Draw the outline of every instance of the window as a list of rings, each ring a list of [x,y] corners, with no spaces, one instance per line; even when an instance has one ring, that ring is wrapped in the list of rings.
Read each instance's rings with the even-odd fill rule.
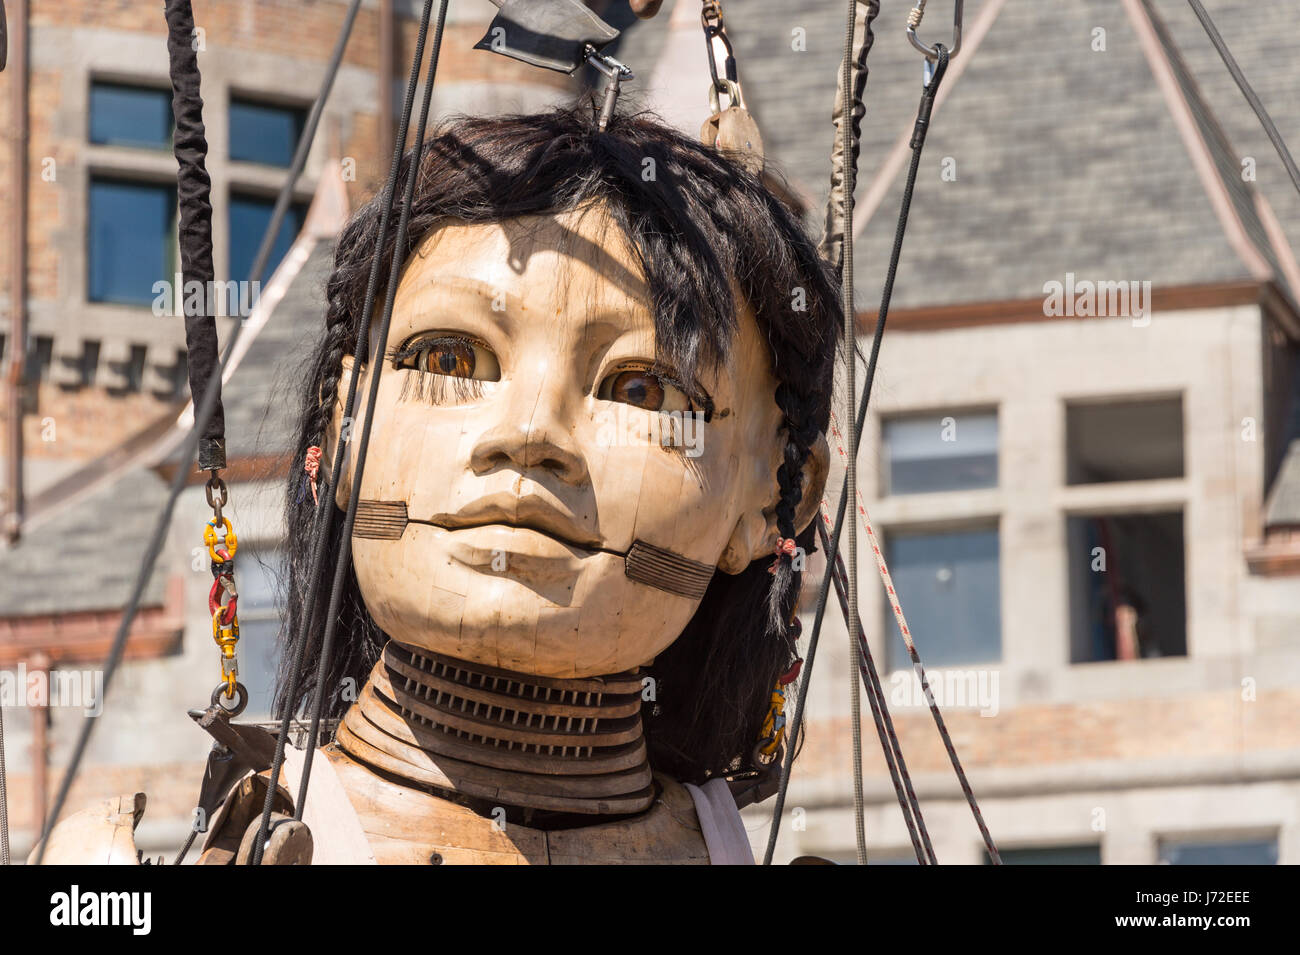
[[[232,96],[229,106],[229,159],[237,161],[289,168],[305,123],[306,110]],[[253,265],[262,240],[270,224],[275,202],[272,196],[235,185],[229,191],[229,277],[237,283],[250,280]],[[306,216],[307,203],[290,203],[274,241],[261,281],[270,278],[300,232]],[[243,296],[232,286],[226,312],[230,315],[246,315],[248,307],[256,300],[254,290],[246,289]]]
[[[999,855],[1003,865],[1101,865],[1101,851],[1099,845],[1075,845],[1008,849],[999,849]],[[983,858],[984,864],[991,864],[992,860],[986,851]]]
[[[1092,516],[1067,518],[1071,611],[1071,663],[1077,663],[1186,655],[1186,612],[1183,516],[1181,512]]]
[[[1278,846],[1275,838],[1239,840],[1187,839],[1160,840],[1160,864],[1188,865],[1278,865]]]
[[[173,123],[170,91],[157,88],[106,82],[95,82],[91,84],[89,109],[90,117],[89,141],[94,144],[164,149],[171,147]]]
[[[278,655],[277,637],[280,629],[282,604],[279,598],[279,588],[284,570],[284,560],[281,552],[273,548],[249,548],[253,552],[246,557],[242,546],[235,578],[239,589],[239,608],[240,638],[237,650],[240,682],[248,689],[249,700],[245,718],[270,716]]]
[[[996,487],[998,479],[998,425],[996,412],[913,415],[886,419],[882,423],[882,433],[887,495],[976,489]]]
[[[275,203],[274,199],[233,191],[230,197],[230,273],[232,280],[241,281],[249,279],[254,260],[263,237],[270,223]],[[287,210],[276,238],[262,280],[266,281],[287,253],[301,229],[306,216],[306,205],[301,203],[291,203]],[[228,314],[239,314],[236,309]]]
[[[175,186],[97,176],[91,178],[89,190],[88,298],[93,301],[149,306],[155,298],[154,283],[162,279],[170,280],[174,272],[177,202]]]
[[[899,598],[923,659],[930,668],[997,661],[1001,656],[999,536],[996,528],[919,533],[903,532],[889,534],[886,545],[887,559]],[[884,608],[887,632],[891,634],[888,657],[889,668],[895,670],[910,666],[910,659],[887,602]]]
[[[306,111],[301,109],[267,104],[232,96],[229,113],[229,159],[285,167],[289,167],[305,122]]]
[[[1077,403],[1067,405],[1067,483],[1073,485],[1107,482],[1179,478],[1184,472],[1182,401],[1180,397],[1103,403]]]

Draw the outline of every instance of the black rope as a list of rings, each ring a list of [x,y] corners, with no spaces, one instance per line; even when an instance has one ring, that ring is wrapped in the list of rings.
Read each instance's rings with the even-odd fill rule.
[[[201,390],[203,401],[196,403],[194,424],[185,442],[181,456],[182,466],[177,468],[165,503],[148,545],[142,565],[116,633],[104,666],[101,699],[105,698],[124,652],[127,634],[137,612],[145,587],[165,541],[177,501],[186,484],[188,462],[195,460],[201,441],[208,433],[208,426],[220,404],[220,386],[221,374],[209,375]],[[98,720],[85,720],[54,802],[44,824],[35,862],[38,866],[44,858],[46,840],[65,803]],[[184,17],[176,18],[170,1],[166,9],[169,31],[169,56],[179,52],[172,35],[184,27]],[[242,327],[237,323],[232,334],[224,357],[228,357]],[[192,15],[183,46],[188,50],[192,29]],[[187,337],[191,318],[187,315]],[[191,130],[190,147],[194,146]]]
[[[191,395],[203,395],[211,382],[216,394],[214,410],[203,428],[198,454],[200,470],[218,470],[225,467],[225,424],[219,372],[218,341],[212,298],[213,282],[211,180],[205,165],[207,150],[196,45],[193,41],[194,24],[191,0],[166,0],[165,16],[168,27],[167,43],[174,123],[173,151],[178,164],[177,189],[179,212],[178,240],[183,286],[174,293],[184,297],[187,369]],[[196,298],[184,293],[192,281],[198,283],[203,293]]]
[[[146,586],[169,531],[176,504],[186,485],[188,470],[184,462],[194,462],[201,438],[217,406],[221,376],[219,372],[210,376],[199,398],[194,400],[194,422],[184,442],[180,456],[182,466],[178,467],[151,537],[104,666],[100,699],[105,699],[124,651],[127,635],[137,613]],[[54,801],[42,829],[43,836],[34,862],[39,865],[45,853],[45,839],[58,819],[77,774],[98,720],[85,720]],[[336,62],[326,77],[319,97],[305,126],[289,173],[281,189],[281,197],[290,196],[303,167],[317,126],[325,98],[337,72]],[[220,359],[220,368],[224,369],[243,330],[243,322],[235,324]],[[282,210],[278,218],[274,212],[266,234],[277,235],[284,216]],[[350,32],[360,0],[354,0],[344,27],[345,34]],[[256,263],[249,281],[259,281],[266,262]]]
[[[834,582],[844,621],[855,620],[856,656],[858,660],[858,669],[867,692],[877,733],[895,791],[918,863],[922,865],[937,864],[937,860],[888,707],[860,617],[853,618],[849,611],[844,589],[844,571],[842,557],[837,553],[835,557],[836,574]],[[822,546],[829,552],[829,542],[823,522],[818,522],[818,533]]]
[[[882,293],[864,385],[854,424],[859,431],[864,427],[881,345],[911,207],[916,179],[936,95],[948,65],[948,50],[941,44],[935,44],[939,55],[928,85],[924,88],[910,145],[913,153],[900,210],[890,262]],[[818,639],[832,582],[836,577],[835,555],[839,554],[840,537],[843,528],[848,500],[846,476],[837,505],[836,518],[827,551],[827,568],[819,590],[815,619],[810,641],[811,648]],[[765,855],[764,864],[771,864],[776,844],[793,762],[793,749],[784,762]],[[796,738],[804,713],[804,702],[811,673],[801,683],[799,706],[792,720],[791,738]],[[846,235],[852,228],[851,219],[846,219]],[[846,349],[855,343],[845,342]]]
[[[302,819],[314,753],[319,738],[324,700],[324,677],[328,673],[341,600],[347,577],[351,571],[350,556],[352,534],[360,499],[362,482],[375,410],[378,404],[378,390],[394,305],[405,256],[410,215],[414,202],[428,119],[444,31],[448,1],[440,0],[439,9],[421,108],[398,226],[375,356],[371,364],[372,371],[364,421],[359,443],[356,466],[351,483],[351,494],[343,528],[342,543],[337,560],[326,625],[319,657],[311,721],[298,795],[295,818]],[[358,368],[355,377],[361,376]]]
[[[196,839],[199,833],[198,829],[192,827],[190,833],[182,847],[173,861],[172,865],[181,865]]]
[[[985,823],[940,711],[932,696],[918,653],[913,645],[909,645],[909,651],[931,713],[958,780],[993,864],[1001,865],[1000,855]],[[942,44],[935,44],[939,56],[933,66],[932,78],[924,91],[911,142],[913,156],[903,197],[903,210],[910,209],[915,182],[938,87],[946,70],[949,58],[947,50]],[[865,400],[873,383],[889,305],[907,223],[907,214],[905,210],[900,216],[880,311],[878,315],[868,367]]]
[[[852,47],[855,16],[848,21],[846,47],[841,64],[840,91],[840,139],[833,145],[831,194],[828,200],[825,233],[819,248],[842,275],[846,260],[844,240],[848,238],[850,255],[852,247],[850,206],[859,150],[860,116],[866,112],[863,101],[868,75],[867,59],[874,44],[873,23],[879,12],[878,0],[866,0],[863,41],[854,62]],[[794,742],[798,739],[825,609],[830,578],[829,567],[821,585],[813,630],[810,636],[795,714],[788,737]],[[779,821],[783,813],[787,789],[796,748],[791,744],[785,755],[763,865],[770,865],[775,849]],[[844,520],[842,506],[831,538],[836,553]],[[865,406],[855,420],[859,434],[865,419]],[[857,80],[850,85],[845,70],[856,73]],[[857,352],[856,336],[849,335],[853,349]],[[846,307],[852,311],[852,301]]]
[[[1212,19],[1199,0],[1189,0],[1190,4],[1224,63],[1263,127],[1284,165],[1296,189],[1300,193],[1300,171],[1279,131],[1258,96],[1229,50]]]
[[[295,185],[305,166],[318,127],[352,33],[361,0],[351,0],[318,93],[304,125],[292,158],[289,173],[278,195],[250,272],[249,283],[260,283],[269,262],[269,258],[291,201]],[[193,830],[172,864],[180,865],[198,835],[198,830]]]
[[[377,289],[382,252],[388,235],[392,202],[405,145],[427,38],[433,0],[425,0],[390,169],[383,193],[381,219],[353,356],[358,360],[366,354],[370,321]],[[293,715],[291,701],[297,698],[308,639],[319,621],[314,610],[305,615],[291,641],[293,660],[288,687],[282,698],[286,702],[271,769],[270,780],[250,864],[260,864],[270,827],[270,818]],[[328,487],[320,499],[326,503],[317,510],[309,575],[309,588],[305,606],[315,608],[326,546],[340,474],[347,461],[349,436],[340,434],[329,470]],[[350,531],[360,487],[360,472],[358,468],[349,505],[344,544],[335,566],[335,580],[322,643],[322,664],[327,641],[332,640],[341,588],[340,570],[345,571],[350,550]],[[434,50],[415,149],[422,149],[422,141],[438,48]],[[343,418],[352,418],[360,372],[359,364],[350,377]],[[396,281],[390,279],[382,323],[382,336],[386,339]],[[364,459],[374,407],[372,395],[359,450],[359,468]],[[400,215],[398,245],[403,241],[410,205],[409,199]],[[440,47],[447,0],[440,1],[437,43]],[[410,168],[407,186],[410,192],[418,172],[418,162]],[[320,708],[315,706],[312,731],[314,739],[318,732]],[[307,782],[310,770],[310,749],[304,762],[303,785]],[[298,819],[305,801],[305,789],[300,789],[297,801]],[[314,703],[323,700],[323,687],[317,682]],[[401,248],[394,248],[394,264],[401,262]],[[383,361],[378,361],[374,375],[376,384]]]

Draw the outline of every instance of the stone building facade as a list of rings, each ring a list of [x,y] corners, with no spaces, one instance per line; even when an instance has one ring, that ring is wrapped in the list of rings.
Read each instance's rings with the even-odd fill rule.
[[[1185,4],[1171,0],[983,0],[967,4],[966,45],[952,66],[931,132],[859,463],[860,489],[990,829],[1011,862],[1300,861],[1300,405],[1298,401],[1300,198]],[[93,669],[104,654],[174,466],[167,443],[183,407],[182,325],[145,307],[93,301],[88,292],[91,189],[97,178],[159,183],[175,173],[169,153],[89,141],[94,84],[166,86],[165,35],[156,3],[31,2],[27,260],[30,368],[23,422],[29,520],[18,543],[0,551],[0,668]],[[280,284],[228,386],[235,525],[242,530],[248,671],[265,675],[277,620],[273,593],[287,424],[279,399],[320,316],[332,242],[344,217],[382,178],[380,3],[366,0],[298,192],[305,218],[270,282]],[[217,666],[205,604],[210,577],[193,550],[207,511],[197,485],[184,493],[72,803],[139,788],[152,796],[139,844],[154,857],[183,842],[207,744],[183,712],[206,701]],[[273,194],[283,169],[231,158],[230,102],[302,109],[315,93],[345,8],[343,0],[195,0],[210,137],[217,275],[231,271],[233,197]],[[826,191],[832,101],[842,40],[841,11],[764,1],[725,5],[748,104],[762,129],[770,166],[816,228]],[[864,346],[873,327],[919,88],[920,61],[888,10],[877,23],[858,188],[858,306]],[[852,859],[847,635],[833,606],[812,678],[808,728],[780,831],[777,862],[805,853]],[[859,558],[863,619],[940,862],[982,862],[982,844],[907,670],[866,543]],[[694,132],[708,111],[699,8],[680,0],[636,26],[618,3],[600,10],[625,31],[613,53],[638,73],[626,96]],[[453,2],[433,104],[439,114],[535,108],[572,97],[582,84],[473,50],[494,10],[486,0]],[[84,718],[73,709],[5,707],[12,819],[20,852]],[[1287,139],[1300,141],[1293,43],[1268,25],[1287,15],[1286,0],[1231,0],[1215,15],[1240,61],[1272,65],[1252,78]],[[911,849],[868,718],[864,724],[868,842],[876,862],[904,861]],[[392,95],[396,109],[414,31],[410,0],[394,0]],[[0,246],[0,306],[12,307],[11,244]],[[13,155],[0,153],[0,209],[12,205]],[[761,852],[771,803],[745,811]],[[87,530],[108,527],[117,560]]]

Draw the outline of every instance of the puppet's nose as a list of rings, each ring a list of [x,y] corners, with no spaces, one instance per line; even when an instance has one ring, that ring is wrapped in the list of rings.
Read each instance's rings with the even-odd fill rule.
[[[589,476],[585,457],[574,435],[574,415],[561,394],[562,382],[542,371],[532,380],[516,380],[509,383],[496,406],[499,410],[497,418],[480,436],[472,452],[470,464],[473,471],[481,475],[505,463],[521,469],[543,469],[552,471],[561,481],[575,486],[586,481]]]

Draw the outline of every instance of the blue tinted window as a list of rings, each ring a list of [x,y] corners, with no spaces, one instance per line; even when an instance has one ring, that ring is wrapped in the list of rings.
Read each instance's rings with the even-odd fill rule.
[[[996,412],[951,414],[939,413],[894,418],[883,421],[882,432],[888,494],[918,493],[996,487],[998,479],[998,429]]]
[[[887,543],[887,559],[897,592],[920,655],[927,668],[998,661],[1001,657],[999,539],[996,529],[934,533],[891,534]],[[890,608],[886,605],[886,624],[890,636],[889,663],[891,669],[910,668],[910,660]]]
[[[1165,842],[1161,843],[1160,860],[1162,864],[1188,865],[1278,865],[1278,850],[1276,838],[1233,842],[1214,841],[1210,842]]]
[[[173,186],[99,178],[93,178],[90,183],[88,241],[88,298],[93,301],[148,305],[155,299],[153,284],[160,280],[172,280],[175,236],[176,194]]]
[[[229,118],[229,159],[287,167],[291,165],[293,155],[304,124],[305,112],[298,109],[264,104],[231,98]]]
[[[170,91],[155,88],[98,82],[92,84],[90,94],[90,142],[97,144],[160,148],[170,148],[173,122]]]
[[[266,230],[269,226],[275,203],[273,199],[232,192],[230,203],[230,277],[238,282],[248,279],[258,250]],[[307,209],[303,203],[289,205],[275,241],[261,282],[265,283],[288,251],[301,229]]]
[[[1004,865],[1101,865],[1101,851],[1098,845],[1087,846],[1063,846],[1008,849],[999,849],[999,856]],[[986,851],[984,855],[984,864],[991,864],[991,860]]]

